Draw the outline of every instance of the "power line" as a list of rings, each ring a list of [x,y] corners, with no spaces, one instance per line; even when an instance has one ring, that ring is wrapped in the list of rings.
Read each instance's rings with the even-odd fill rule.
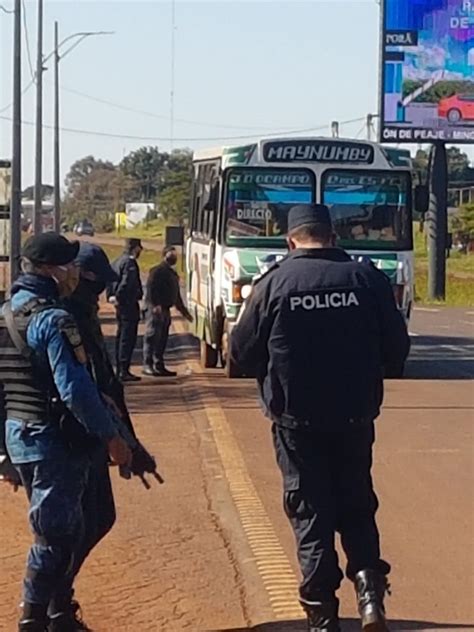
[[[171,116],[162,114],[146,111],[121,104],[85,93],[81,91],[61,85],[61,90],[65,92],[79,96],[88,100],[115,108],[121,110],[136,114],[140,114],[152,118],[169,121]],[[178,118],[174,118],[174,121],[201,127],[221,129],[250,130],[263,131],[261,130],[271,131],[273,128],[250,126],[240,126],[214,123]]]
[[[23,24],[25,36],[26,45],[27,53],[27,58],[31,77],[34,83],[35,79],[35,74],[33,68],[31,53],[29,35],[27,21],[27,15],[26,4],[25,0],[22,0],[23,10]]]
[[[273,133],[248,135],[211,137],[187,138],[175,138],[174,140],[178,142],[207,142],[227,140],[247,140],[254,139],[258,136],[265,137],[272,137],[282,135],[293,135],[313,132],[327,129],[327,125],[313,127],[304,129],[274,131]],[[90,136],[121,139],[122,140],[131,140],[161,142],[170,142],[171,138],[146,136],[138,136],[126,134],[120,134],[75,128],[63,127],[61,130],[68,133],[79,134]],[[341,122],[341,125],[348,124],[364,120],[364,117]],[[22,125],[34,126],[35,122],[23,120]],[[1,120],[11,121],[11,117],[0,116]],[[53,129],[52,125],[43,124],[43,128],[48,129]]]
[[[0,10],[7,14],[14,14],[14,10],[10,10],[6,9],[3,5],[0,5]]]
[[[30,81],[23,89],[21,93],[23,97],[31,88],[34,85],[35,81],[35,77],[33,77]],[[13,107],[13,102],[10,102],[9,104],[0,109],[0,114],[7,111],[8,110]]]

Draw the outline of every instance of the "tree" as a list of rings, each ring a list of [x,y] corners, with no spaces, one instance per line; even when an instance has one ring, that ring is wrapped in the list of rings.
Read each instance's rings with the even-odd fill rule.
[[[457,94],[474,94],[474,84],[472,81],[454,80],[445,80],[438,82],[417,97],[414,102],[417,103],[430,103],[437,104],[441,99],[451,97]],[[409,79],[404,81],[403,86],[403,98],[405,98],[424,85],[426,81]]]
[[[73,163],[67,176],[66,177],[66,186],[68,194],[73,194],[76,189],[95,171],[115,171],[116,167],[109,161],[98,160],[89,155]]]
[[[185,171],[176,172],[174,171],[169,171],[164,182],[158,199],[158,203],[160,212],[166,220],[170,219],[182,223],[188,215],[191,201],[191,179],[189,173]]]
[[[134,187],[134,182],[116,168],[112,169],[107,168],[96,168],[76,184],[72,192],[67,194],[63,207],[63,215],[70,222],[76,222],[86,218],[93,222],[97,230],[111,230],[114,225],[114,216],[116,212],[124,210],[125,201],[128,191]]]
[[[463,181],[467,180],[471,177],[470,172],[470,163],[468,155],[463,152],[457,147],[450,147],[447,149],[448,171],[448,177],[450,182]],[[422,180],[426,181],[428,176],[429,160],[429,154],[427,151],[420,149],[417,152],[413,160],[414,167],[421,173]]]
[[[459,221],[459,232],[470,239],[474,239],[474,202],[461,207],[458,217]]]
[[[191,202],[192,170],[192,152],[187,149],[179,149],[173,151],[169,156],[164,170],[159,189],[158,202],[158,206],[161,213],[165,219],[172,219],[181,223],[188,216]]]
[[[136,198],[143,202],[149,202],[154,200],[158,193],[162,180],[163,172],[169,157],[168,153],[159,151],[158,147],[153,147],[143,147],[131,153],[124,158],[119,166],[121,172],[135,181],[136,193]]]
[[[54,187],[50,185],[43,184],[41,190],[41,198],[43,201],[47,199],[52,197],[54,192]],[[22,193],[22,198],[33,200],[35,196],[35,186],[33,185],[26,188]]]

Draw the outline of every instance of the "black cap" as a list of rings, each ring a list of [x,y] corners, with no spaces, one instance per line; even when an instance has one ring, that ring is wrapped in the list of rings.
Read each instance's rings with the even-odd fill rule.
[[[332,226],[332,223],[329,209],[326,205],[320,204],[303,204],[294,206],[290,209],[288,217],[288,233],[304,225],[311,224],[323,224],[328,226]]]
[[[33,263],[39,265],[56,265],[54,266],[66,265],[72,262],[76,259],[80,245],[78,241],[70,242],[63,236],[53,232],[49,232],[31,237],[25,242],[22,251],[22,256],[29,260]]]
[[[81,242],[79,252],[76,261],[82,270],[94,273],[99,281],[106,283],[113,283],[118,281],[118,276],[112,268],[105,252],[100,246],[87,242]]]
[[[126,239],[126,247],[127,251],[131,251],[136,248],[139,247],[139,248],[143,248],[142,244],[141,239],[135,238],[130,238]]]

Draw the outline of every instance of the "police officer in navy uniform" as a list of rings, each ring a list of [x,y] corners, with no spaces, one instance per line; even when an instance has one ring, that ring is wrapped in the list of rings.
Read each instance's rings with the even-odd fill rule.
[[[116,342],[116,358],[118,375],[122,382],[135,382],[141,379],[130,372],[133,354],[137,340],[140,317],[140,302],[143,297],[143,291],[138,260],[143,249],[140,239],[131,238],[126,240],[126,247],[124,253],[111,264],[118,277],[118,281],[109,287],[109,299],[115,303],[117,316],[118,328]]]
[[[355,263],[346,252],[335,247],[329,211],[324,205],[299,205],[290,210],[288,222],[289,255],[270,269],[256,284],[231,336],[231,359],[243,370],[257,376],[265,413],[271,420],[276,457],[283,476],[285,510],[295,533],[302,576],[300,600],[307,614],[310,631],[337,632],[339,628],[337,591],[343,578],[334,545],[335,533],[339,533],[347,561],[346,575],[355,585],[363,630],[372,632],[387,631],[384,602],[390,565],[381,559],[379,537],[375,516],[378,506],[371,476],[374,423],[382,406],[384,366],[402,366],[409,352],[409,339],[405,323],[397,308],[388,278],[370,263]]]
[[[23,274],[12,288],[11,301],[4,305],[0,321],[2,355],[0,359],[0,382],[3,395],[3,430],[8,457],[18,473],[30,501],[29,518],[35,538],[28,557],[24,586],[23,612],[19,625],[20,632],[69,632],[88,629],[78,616],[76,603],[71,600],[76,557],[83,548],[83,539],[86,525],[83,504],[91,469],[91,451],[101,444],[114,462],[124,466],[131,464],[131,452],[121,437],[86,367],[87,360],[75,320],[62,306],[61,298],[72,293],[78,285],[78,271],[74,262],[80,246],[53,232],[29,238],[23,249]],[[16,485],[14,478],[7,474],[4,479]]]
[[[166,246],[163,252],[163,262],[151,269],[147,282],[145,299],[146,303],[146,329],[143,341],[144,347],[143,374],[149,376],[176,377],[176,372],[168,370],[165,365],[164,356],[168,340],[171,323],[171,308],[174,307],[191,323],[193,318],[184,303],[181,294],[179,277],[175,269],[177,262],[177,252],[174,246]]]

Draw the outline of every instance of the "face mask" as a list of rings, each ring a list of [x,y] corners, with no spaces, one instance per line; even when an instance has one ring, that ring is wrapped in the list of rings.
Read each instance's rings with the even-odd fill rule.
[[[63,266],[55,266],[65,274],[65,278],[60,279],[53,274],[52,277],[55,282],[56,282],[59,294],[62,297],[67,297],[72,295],[76,289],[79,283],[79,269],[75,267]]]
[[[100,281],[94,281],[86,279],[81,279],[81,285],[84,285],[85,289],[91,294],[97,297],[104,292],[106,288],[106,284]]]

